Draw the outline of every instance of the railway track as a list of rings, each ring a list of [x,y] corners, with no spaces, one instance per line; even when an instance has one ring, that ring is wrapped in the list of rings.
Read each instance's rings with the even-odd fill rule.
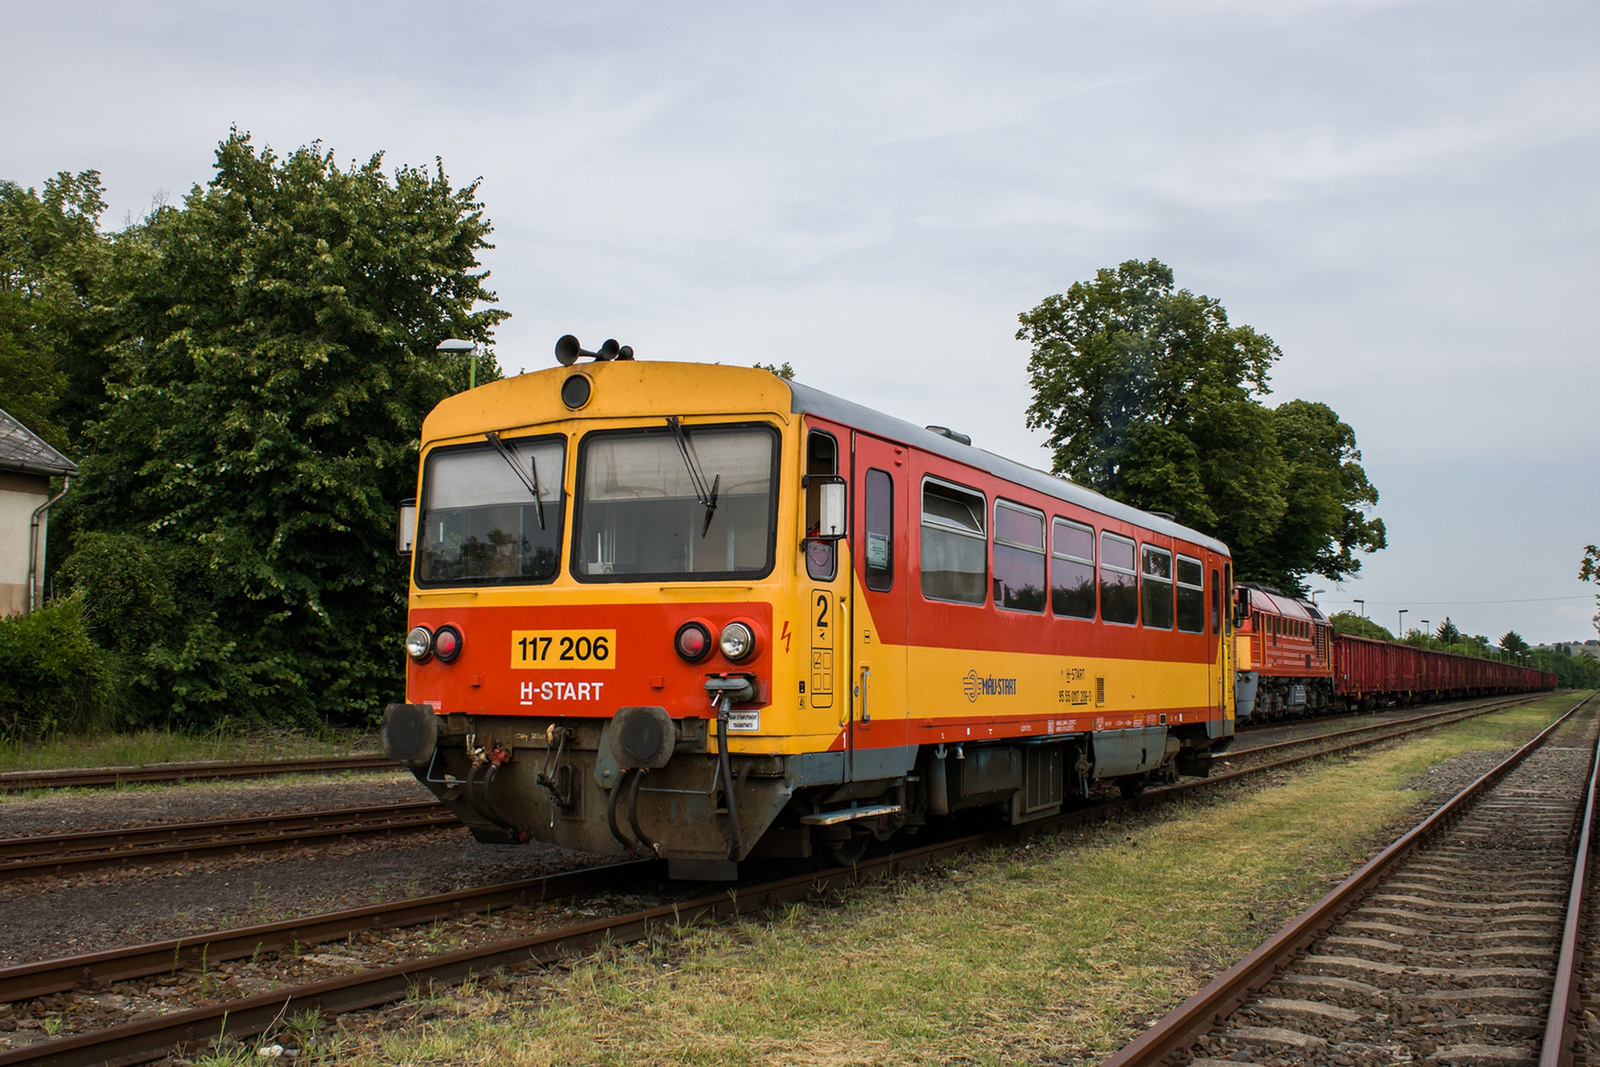
[[[886,877],[969,851],[1163,804],[1175,793],[1199,792],[1282,768],[1392,739],[1392,734],[1345,740],[1338,749],[1309,752],[1155,791],[1144,796],[1095,805],[1022,826],[956,838],[838,868],[791,877],[655,907],[478,944],[470,948],[363,967],[358,973],[218,1002],[0,1052],[0,1067],[18,1064],[78,1065],[144,1062],[177,1049],[193,1052],[225,1033],[239,1038],[264,1031],[294,1012],[315,1008],[325,1017],[401,999],[422,984],[448,984],[501,967],[517,968],[589,951],[600,944],[644,939],[654,925],[747,914],[868,879]],[[362,932],[428,924],[524,904],[556,900],[580,893],[619,893],[659,884],[664,864],[638,861],[525,881],[326,914],[0,969],[0,1000],[18,1001],[157,975],[341,939]],[[1436,717],[1403,730],[1409,733],[1449,724]],[[1487,715],[1506,701],[1461,712]]]
[[[152,784],[227,779],[246,779],[301,774],[320,774],[352,771],[398,769],[396,762],[384,754],[241,762],[220,761],[160,764],[147,766],[16,772],[0,772],[0,793],[71,788],[109,788],[130,784]]]
[[[1184,1061],[1207,1067],[1236,1062],[1494,1064],[1569,1062],[1578,995],[1575,977],[1600,763],[1592,729],[1580,743],[1554,736],[1591,696],[1460,793],[1249,955],[1108,1060],[1105,1067],[1135,1067]]]
[[[235,818],[0,839],[0,882],[45,875],[67,875],[108,868],[140,866],[156,862],[193,860],[201,858],[419,832],[460,824],[444,805],[434,801],[298,812],[245,818]]]
[[[110,868],[129,867],[416,832],[459,824],[443,805],[433,800],[404,804],[288,813],[239,819],[232,818],[0,839],[0,882],[39,876],[63,876]],[[1421,728],[1432,728],[1509,706],[1527,698],[1516,698],[1459,708],[1244,749],[1228,754],[1234,760],[1295,747],[1367,737],[1374,743]]]

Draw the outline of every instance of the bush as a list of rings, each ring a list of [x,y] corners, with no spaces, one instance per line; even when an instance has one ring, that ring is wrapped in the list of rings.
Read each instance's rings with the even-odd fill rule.
[[[58,732],[79,732],[108,726],[120,710],[122,687],[114,657],[93,642],[85,625],[81,603],[76,597],[53,602],[26,616],[0,619],[0,735],[21,739],[35,739]]]
[[[267,664],[245,664],[237,654],[236,643],[223,634],[216,623],[214,583],[199,549],[159,542],[128,533],[86,533],[79,536],[61,573],[81,602],[87,635],[116,657],[127,686],[125,717],[133,726],[203,727],[225,720],[266,721],[262,712],[272,687],[279,681]]]

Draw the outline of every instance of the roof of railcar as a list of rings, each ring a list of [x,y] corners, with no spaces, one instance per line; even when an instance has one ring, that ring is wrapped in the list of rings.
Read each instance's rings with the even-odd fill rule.
[[[986,471],[992,475],[1115,519],[1228,555],[1224,543],[1189,528],[1113,500],[1087,488],[972,446],[964,445],[919,426],[804,385],[779,378],[764,369],[680,361],[639,361],[586,362],[573,367],[546,368],[508,377],[444,399],[428,415],[422,428],[425,442],[572,416],[559,397],[560,384],[574,370],[592,377],[597,395],[621,396],[636,414],[717,415],[746,410],[783,410],[785,388],[792,413],[810,413]],[[737,383],[732,392],[712,386]]]
[[[965,445],[922,427],[796,382],[789,382],[793,397],[793,412],[812,414],[915,447],[978,468],[993,475],[1106,516],[1133,524],[1151,531],[1199,545],[1228,556],[1228,548],[1217,539],[1176,523],[1114,500],[1089,488],[970,445]]]

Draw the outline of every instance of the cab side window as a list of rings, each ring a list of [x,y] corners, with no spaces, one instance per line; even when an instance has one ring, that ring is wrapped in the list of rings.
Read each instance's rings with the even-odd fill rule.
[[[837,475],[837,444],[833,435],[813,429],[809,434],[807,440],[806,535],[821,528],[821,487],[817,478]],[[812,579],[826,581],[835,578],[837,562],[837,551],[835,543],[828,541],[807,541],[806,546],[807,575]]]

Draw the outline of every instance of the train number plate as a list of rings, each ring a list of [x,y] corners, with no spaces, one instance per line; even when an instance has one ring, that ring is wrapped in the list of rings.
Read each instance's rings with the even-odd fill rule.
[[[575,670],[614,669],[616,665],[616,630],[514,630],[511,634],[511,668],[516,669],[553,670]]]

